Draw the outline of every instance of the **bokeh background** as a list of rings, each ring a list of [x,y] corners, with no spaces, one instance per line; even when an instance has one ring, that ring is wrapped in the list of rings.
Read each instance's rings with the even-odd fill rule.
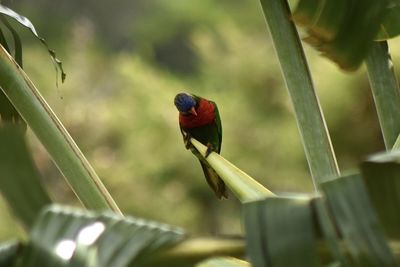
[[[124,213],[181,226],[193,235],[224,234],[240,234],[242,230],[240,224],[241,212],[239,203],[233,196],[224,201],[217,200],[206,184],[199,164],[192,154],[184,148],[178,125],[173,99],[176,93],[183,91],[191,92],[218,102],[224,130],[222,155],[274,192],[281,193],[311,193],[313,188],[291,105],[258,1],[222,0],[217,1],[157,0],[121,0],[117,1],[89,0],[14,0],[1,2],[31,19],[38,31],[57,52],[64,65],[67,76],[65,83],[57,87],[54,68],[46,51],[27,30],[20,28],[23,37],[25,52],[24,68],[99,174]],[[359,161],[367,155],[384,149],[364,67],[354,73],[344,73],[305,44],[306,54],[331,136],[340,167],[344,171],[356,169]],[[28,135],[33,155],[48,189],[54,200],[65,204],[80,205],[48,155],[30,131]],[[0,241],[20,234],[19,228],[0,196]],[[390,43],[395,64],[399,65],[399,42],[395,40]]]

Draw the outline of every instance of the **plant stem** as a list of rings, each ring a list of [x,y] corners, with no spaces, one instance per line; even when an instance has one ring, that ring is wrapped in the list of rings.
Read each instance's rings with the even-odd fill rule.
[[[388,150],[392,149],[400,132],[400,99],[399,88],[395,74],[393,69],[393,65],[390,56],[387,41],[375,42],[370,51],[366,59],[367,70],[372,92],[376,107],[386,149]]]
[[[121,213],[119,209],[95,172],[62,124],[35,87],[28,77],[8,53],[0,45],[0,87],[27,123],[51,156],[53,160],[68,182],[77,196],[86,208],[97,210],[101,210],[110,209],[117,213]]]
[[[273,41],[281,67],[282,72],[295,110],[296,117],[307,159],[315,187],[318,188],[319,183],[326,181],[329,177],[338,175],[339,171],[334,152],[328,131],[318,99],[316,95],[311,77],[300,40],[294,24],[290,19],[291,15],[287,0],[260,0],[261,4]]]

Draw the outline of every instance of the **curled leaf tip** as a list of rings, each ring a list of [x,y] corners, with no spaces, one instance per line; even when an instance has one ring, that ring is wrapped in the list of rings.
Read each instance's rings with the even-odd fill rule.
[[[55,65],[56,70],[57,74],[57,78],[58,80],[58,70],[60,70],[61,74],[61,79],[63,83],[65,81],[66,75],[64,71],[62,66],[62,62],[56,57],[56,54],[54,50],[50,49],[45,39],[39,36],[34,26],[29,19],[19,14],[7,7],[1,4],[0,5],[0,13],[4,15],[8,16],[14,19],[23,26],[29,29],[34,36],[46,47]],[[19,39],[18,34],[14,31],[12,27],[10,26],[14,37],[15,39]],[[22,57],[20,61],[22,64]],[[57,80],[56,84],[58,84]]]

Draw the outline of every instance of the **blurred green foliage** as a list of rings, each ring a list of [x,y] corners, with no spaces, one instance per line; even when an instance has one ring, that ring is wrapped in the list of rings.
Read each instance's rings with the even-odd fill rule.
[[[216,101],[219,106],[224,130],[222,155],[275,192],[309,192],[313,189],[293,113],[258,2],[233,0],[207,1],[124,0],[116,1],[88,1],[15,0],[2,2],[30,18],[38,30],[58,52],[65,65],[67,76],[66,83],[57,88],[51,62],[46,52],[25,33],[25,69],[63,122],[107,186],[124,213],[149,218],[180,226],[195,234],[219,233],[236,234],[241,232],[239,202],[232,197],[226,201],[217,200],[206,184],[198,162],[191,153],[185,150],[179,130],[173,98],[179,91],[188,91]],[[350,74],[341,72],[331,63],[306,46],[307,56],[341,169],[345,170],[357,167],[359,159],[384,148],[365,71]],[[67,204],[79,204],[44,150],[33,135],[29,133],[35,160],[55,200]],[[18,231],[3,203],[0,203],[0,240],[11,236]],[[394,62],[399,62],[400,46],[392,46]]]

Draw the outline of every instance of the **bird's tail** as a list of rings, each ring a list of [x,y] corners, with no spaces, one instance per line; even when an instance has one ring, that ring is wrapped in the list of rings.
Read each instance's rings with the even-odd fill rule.
[[[209,167],[204,163],[200,161],[206,180],[209,185],[213,190],[218,198],[220,199],[224,198],[228,198],[228,195],[224,181],[223,181],[213,169]]]

